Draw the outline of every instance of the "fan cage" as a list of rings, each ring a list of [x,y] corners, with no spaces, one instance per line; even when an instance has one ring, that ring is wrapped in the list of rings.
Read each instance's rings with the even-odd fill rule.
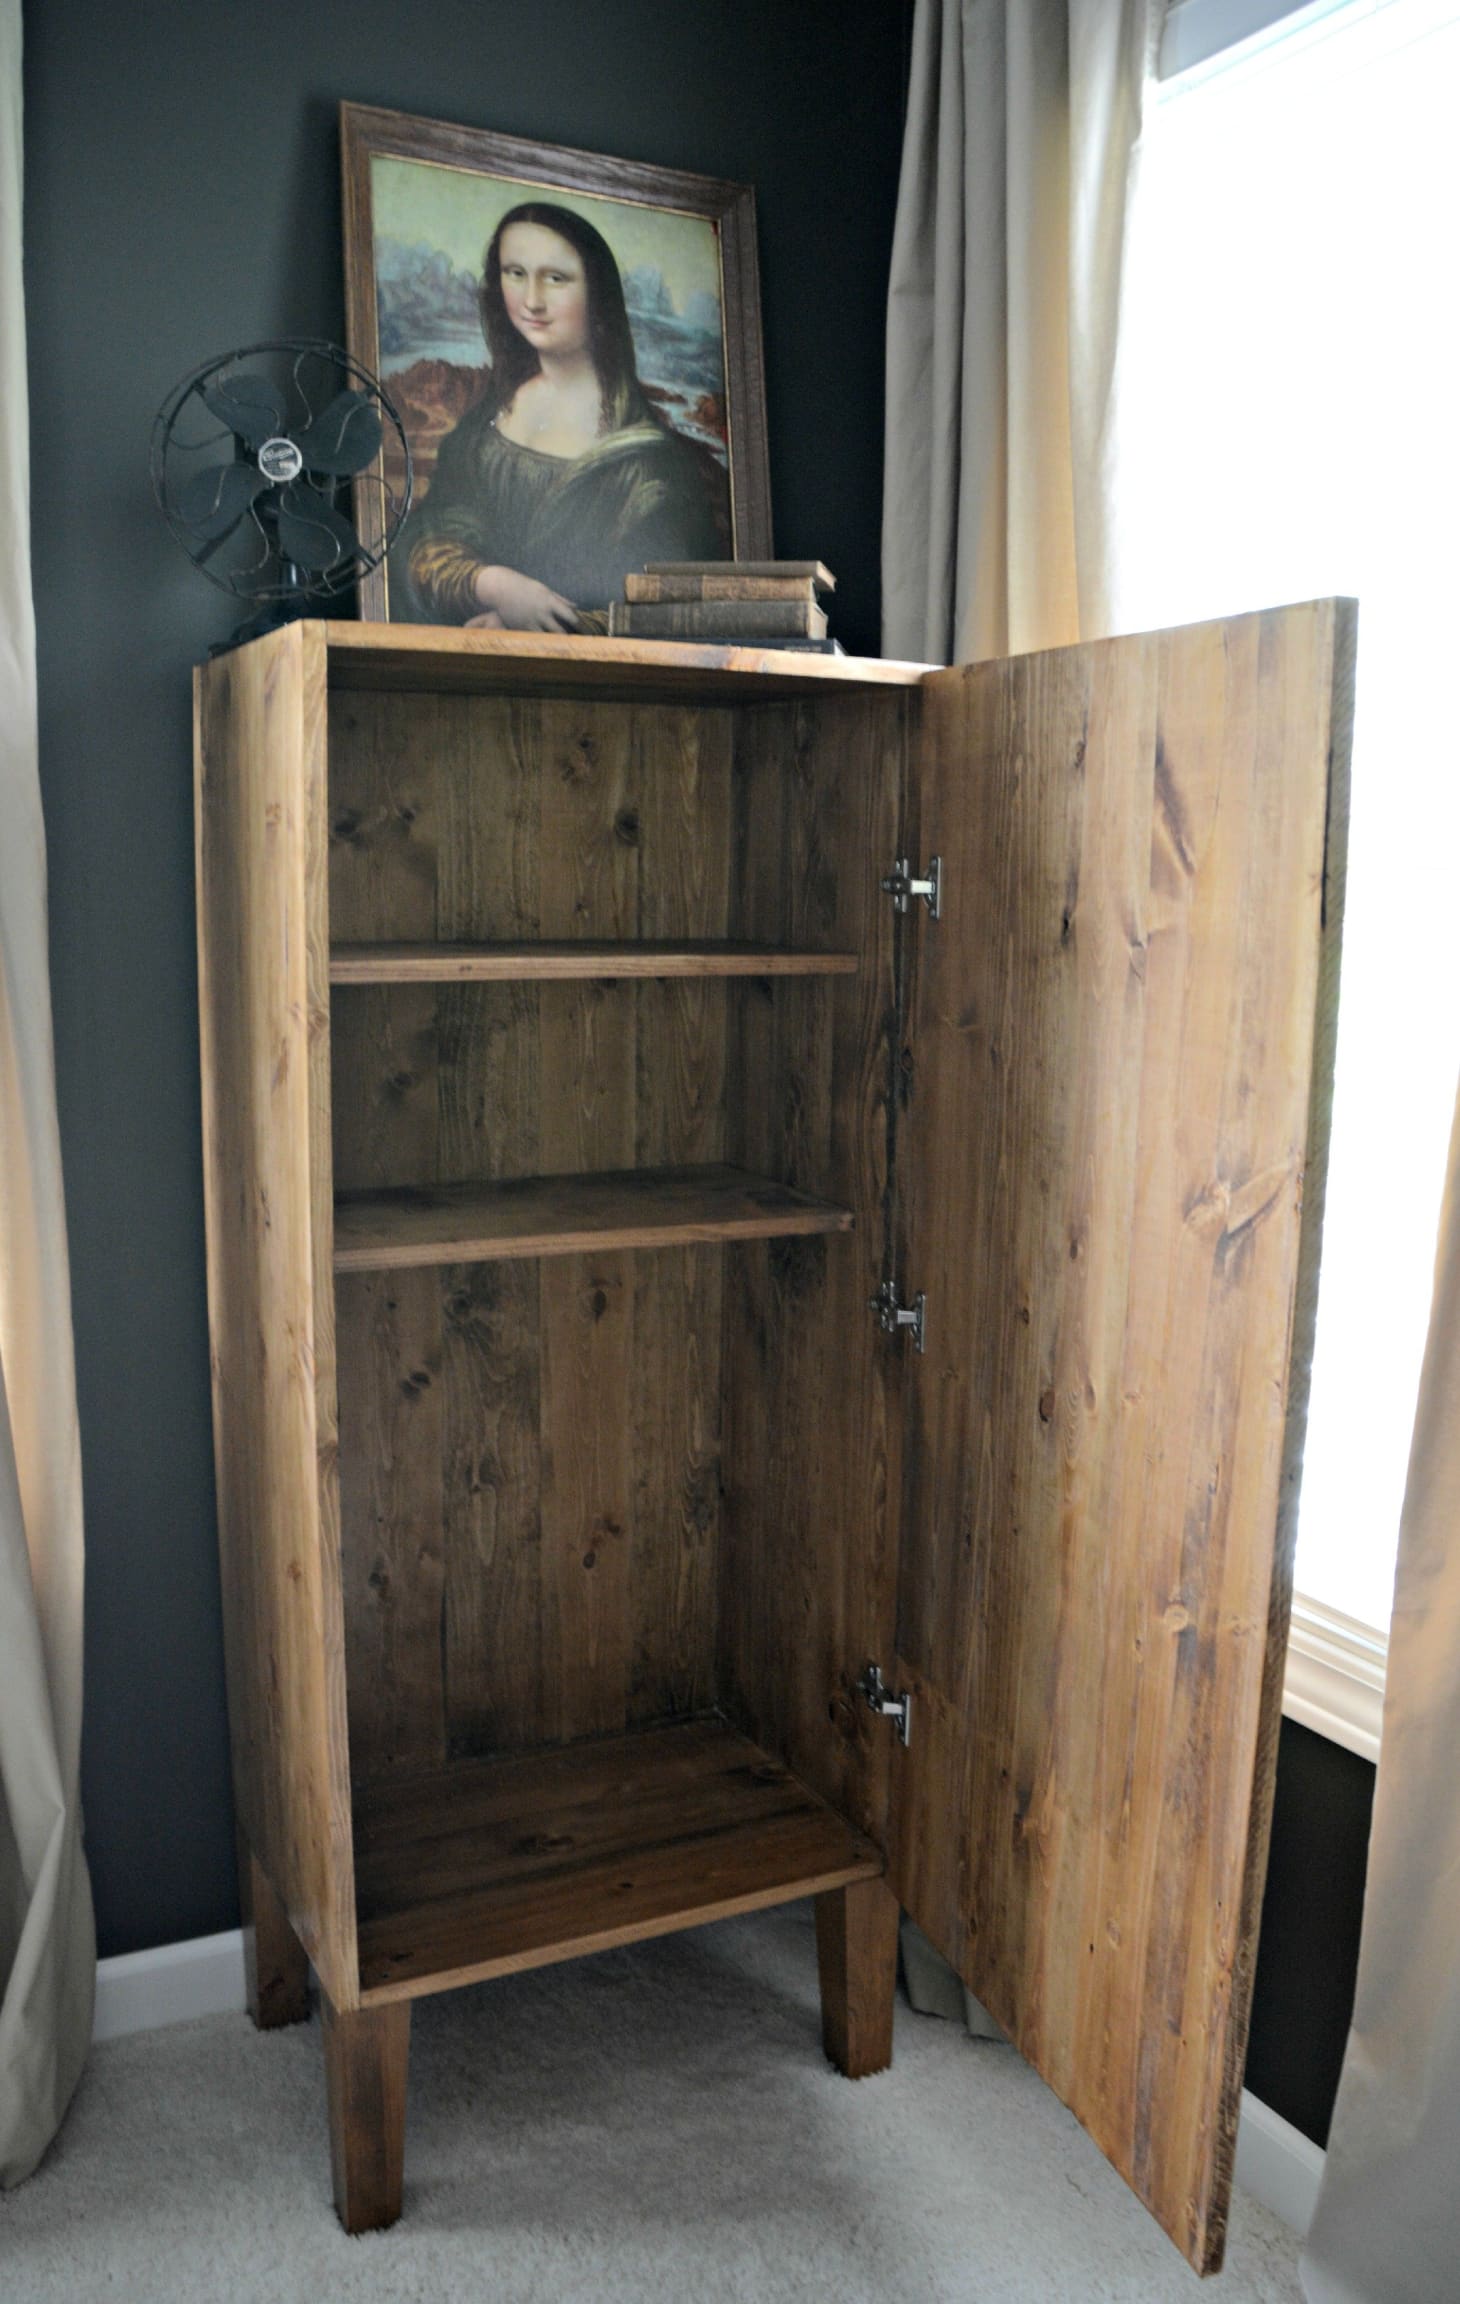
[[[154,419],[149,461],[154,494],[167,525],[199,572],[238,600],[258,607],[338,599],[383,562],[409,514],[413,492],[411,450],[401,417],[379,379],[344,349],[324,339],[272,339],[241,347],[203,362],[171,390]],[[291,410],[285,437],[309,424],[330,399],[348,386],[361,390],[396,434],[404,478],[399,491],[385,478],[383,452],[349,479],[356,547],[324,571],[303,570],[285,557],[254,500],[229,535],[212,542],[200,538],[175,506],[176,464],[186,457],[200,458],[226,441],[238,452],[238,436],[206,406],[203,390],[260,361],[273,361],[288,369],[285,389],[297,397],[298,415]],[[250,522],[259,542],[258,557],[243,568],[218,567],[213,561],[220,548]],[[211,429],[195,440],[179,439],[179,425],[189,407],[195,405]],[[327,363],[331,380],[323,392],[313,394],[304,377],[311,363]],[[345,484],[325,479],[322,490],[331,497]]]

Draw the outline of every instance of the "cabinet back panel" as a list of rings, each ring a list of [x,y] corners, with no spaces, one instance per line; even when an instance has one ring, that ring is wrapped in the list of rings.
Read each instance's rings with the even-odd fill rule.
[[[392,1769],[435,1767],[454,1757],[523,1750],[700,1711],[713,1702],[714,1572],[719,1516],[720,1256],[713,1247],[345,1275],[337,1283],[344,1578],[352,1773],[358,1783]]]
[[[703,1709],[711,1700],[719,1478],[720,1264],[715,1251],[685,1249],[353,1276],[339,1280],[341,1451],[352,1768],[357,1780],[466,1755],[528,1748]],[[332,941],[705,938],[728,932],[729,716],[656,706],[355,692],[330,701]],[[337,1189],[710,1161],[724,1157],[725,985],[686,982],[408,985],[337,990],[332,1003],[335,1181]]]
[[[330,696],[330,928],[335,943],[404,940],[626,939],[724,935],[727,908],[731,722],[729,712],[653,705],[350,691]]]
[[[404,985],[337,988],[332,999],[334,1179],[338,1191],[589,1171],[713,1163],[725,1158],[725,1054],[728,1009],[741,1000],[771,998],[788,1006],[813,995],[822,980],[786,981],[768,995],[763,978],[740,983],[693,978],[619,983]]]
[[[896,856],[909,702],[883,696],[762,709],[746,717],[736,737],[732,936],[858,951],[858,974],[802,987],[795,1002],[750,991],[732,1008],[727,1066],[727,1157],[839,1199],[855,1211],[852,1235],[737,1249],[726,1253],[726,1485],[718,1648],[723,1701],[744,1726],[862,1829],[884,1833],[889,1736],[853,1692],[864,1664],[891,1652],[897,1474],[897,1390],[903,1345],[877,1336],[869,1302],[883,1276],[896,1022],[893,970],[895,916],[878,883]]]
[[[332,941],[725,938],[862,953],[856,977],[337,987],[332,1004],[336,1188],[724,1160],[848,1201],[858,1218],[853,1239],[543,1259],[540,1263],[340,1278],[341,1483],[354,1776],[601,1734],[723,1702],[853,1818],[880,1830],[885,1740],[848,1694],[881,1629],[891,1641],[889,1352],[876,1346],[867,1302],[882,1274],[894,922],[877,884],[895,849],[907,705],[898,695],[729,711],[350,691],[330,699]],[[721,1558],[722,1386],[736,1409],[733,1555]]]

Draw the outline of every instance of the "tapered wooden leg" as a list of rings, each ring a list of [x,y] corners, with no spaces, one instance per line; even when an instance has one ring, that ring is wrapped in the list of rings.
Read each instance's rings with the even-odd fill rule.
[[[891,2063],[899,1914],[897,1901],[882,1879],[875,1879],[817,1896],[815,1908],[824,2047],[829,2060],[848,2078],[861,2078],[885,2069]]]
[[[402,2001],[366,2010],[338,2012],[324,1991],[321,1995],[335,2206],[345,2231],[356,2233],[386,2228],[398,2219],[402,2203],[410,2001]]]
[[[306,2020],[309,2014],[308,1987],[309,1961],[271,1884],[241,1832],[238,1838],[238,1866],[248,2012],[258,2028],[272,2028]]]

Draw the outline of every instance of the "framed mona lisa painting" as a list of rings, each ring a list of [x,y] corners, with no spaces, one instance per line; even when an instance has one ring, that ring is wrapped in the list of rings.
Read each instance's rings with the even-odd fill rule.
[[[388,561],[362,582],[360,613],[369,618],[519,630],[602,632],[626,574],[654,561],[769,558],[771,539],[753,192],[748,187],[348,104],[341,106],[348,349],[380,378],[403,420],[414,468],[414,506]],[[379,489],[357,489],[357,519],[379,521]]]

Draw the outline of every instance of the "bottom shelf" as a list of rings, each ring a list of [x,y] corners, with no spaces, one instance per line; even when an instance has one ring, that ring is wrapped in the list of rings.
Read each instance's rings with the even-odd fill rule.
[[[357,1793],[355,1820],[356,1881],[361,1995],[367,2004],[417,1995],[602,1949],[882,1875],[883,1855],[777,1762],[720,1718],[694,1720],[509,1759],[465,1763]]]

